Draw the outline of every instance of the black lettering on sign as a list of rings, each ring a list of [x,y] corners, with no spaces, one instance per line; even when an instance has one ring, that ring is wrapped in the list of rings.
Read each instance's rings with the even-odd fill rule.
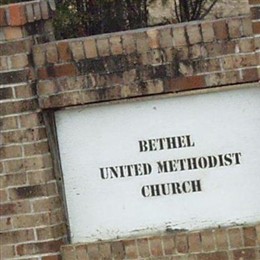
[[[141,188],[141,193],[143,197],[151,197],[164,196],[180,194],[191,193],[197,192],[201,192],[202,190],[201,180],[189,180],[191,181],[177,182],[170,183],[158,184],[146,185]]]

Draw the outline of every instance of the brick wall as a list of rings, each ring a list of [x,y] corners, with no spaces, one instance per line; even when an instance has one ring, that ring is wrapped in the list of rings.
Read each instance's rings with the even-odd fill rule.
[[[36,43],[42,43],[53,39],[50,17],[53,13],[46,1],[35,1],[22,4],[16,4],[0,7],[0,132],[0,202],[0,259],[56,259],[65,234],[65,229],[61,205],[52,168],[52,160],[50,155],[46,132],[41,111],[38,105],[36,90],[35,74],[32,65],[32,46]]]
[[[58,108],[76,105],[142,96],[171,93],[253,82],[259,82],[259,34],[258,30],[259,16],[258,8],[259,0],[250,0],[252,17],[243,16],[210,21],[171,25],[111,34],[55,42],[52,35],[51,18],[53,14],[53,5],[43,1],[36,1],[0,7],[0,127],[1,131],[0,162],[0,222],[1,228],[0,241],[1,259],[30,259],[55,260],[59,259],[60,247],[66,240],[66,229],[62,203],[63,197],[57,188],[58,177],[54,176],[54,167],[57,162],[51,155],[49,143],[52,137],[47,135],[45,114]],[[192,232],[165,233],[151,237],[137,238],[101,243],[66,245],[62,247],[63,258],[67,260],[86,259],[138,259],[247,260],[260,259],[260,225],[221,228]]]
[[[257,66],[258,62],[255,50],[254,35],[252,31],[252,25],[250,17],[243,17],[230,18],[204,22],[200,21],[175,25],[171,25],[111,34],[54,42],[33,47],[35,65],[37,70],[39,102],[42,108],[54,108],[100,101],[111,100],[146,95],[185,91],[195,89],[249,82],[254,82],[258,80]]]

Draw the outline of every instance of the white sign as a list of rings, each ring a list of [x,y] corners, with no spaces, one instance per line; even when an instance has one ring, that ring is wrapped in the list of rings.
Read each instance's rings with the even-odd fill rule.
[[[112,239],[134,235],[142,235],[161,231],[179,229],[199,229],[237,223],[252,223],[260,220],[260,87],[248,87],[237,89],[185,96],[179,96],[148,100],[131,101],[115,104],[105,104],[59,111],[55,113],[59,146],[62,166],[72,242],[87,242]]]

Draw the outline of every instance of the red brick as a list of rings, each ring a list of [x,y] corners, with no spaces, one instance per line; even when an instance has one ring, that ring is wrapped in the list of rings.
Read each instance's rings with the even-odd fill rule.
[[[244,245],[247,246],[252,246],[252,247],[256,245],[257,240],[257,236],[255,227],[244,227],[243,229],[244,241]]]
[[[149,238],[150,248],[152,257],[153,256],[158,256],[156,257],[163,256],[162,243],[161,239],[157,237],[153,238]]]
[[[214,33],[215,31],[215,36],[217,40],[226,40],[228,38],[228,34],[227,25],[225,19],[224,21],[220,20],[222,21],[217,21],[213,23]]]
[[[175,250],[175,246],[174,239],[172,236],[164,236],[166,237],[162,237],[163,247],[165,256],[166,255],[170,255],[174,254]]]
[[[260,34],[260,21],[256,22],[253,22],[252,27],[253,25],[253,33],[256,34]]]
[[[259,20],[260,18],[260,6],[255,6],[257,7],[252,7],[250,8],[251,16],[252,20]]]
[[[233,229],[229,229],[228,232],[229,240],[231,249],[232,248],[238,248],[242,247],[243,243],[242,241],[241,230],[239,228],[231,228]]]
[[[188,239],[189,251],[190,253],[197,252],[201,252],[201,237],[199,232],[195,233],[192,233],[188,234]]]
[[[178,253],[187,253],[188,251],[188,246],[187,235],[185,234],[180,234],[182,233],[178,234],[177,234],[175,238],[176,248]]]
[[[197,260],[229,260],[228,254],[225,252],[214,252],[216,253],[201,254],[197,255]],[[242,260],[241,258],[240,260]],[[251,260],[253,260],[252,258]]]
[[[215,239],[216,245],[218,250],[224,250],[228,248],[228,246],[227,233],[225,229],[216,229],[214,232]]]
[[[57,65],[54,67],[55,71],[55,76],[58,77],[67,77],[76,76],[78,73],[77,67],[73,64],[63,64],[61,65]]]
[[[143,257],[149,257],[150,255],[148,243],[148,239],[144,239],[146,238],[142,239],[138,239],[137,242],[139,253],[140,256]]]
[[[259,77],[257,68],[252,68],[250,69],[243,69],[242,72],[243,78],[243,82],[254,82],[259,80]]]
[[[255,249],[240,249],[242,250],[237,250],[233,251],[233,260],[255,260],[256,258],[256,254]]]
[[[114,258],[112,259],[118,259],[118,260],[126,258],[125,257],[125,253],[124,246],[122,241],[116,241],[111,244],[111,250],[112,254],[110,255]]]
[[[72,56],[71,57],[71,53],[68,42],[60,42],[57,44],[59,59],[60,62],[65,62],[71,60]]]
[[[241,37],[241,20],[239,19],[233,18],[228,21],[228,29],[230,38],[237,38]]]
[[[206,85],[204,76],[192,76],[190,77],[182,77],[174,79],[171,79],[169,83],[169,90],[176,92],[188,90],[204,88]]]
[[[126,254],[127,259],[136,259],[138,258],[137,249],[136,241],[134,240],[125,240],[127,241],[123,241]]]
[[[23,25],[26,23],[26,16],[25,12],[24,5],[18,4],[14,5],[10,5],[9,7],[8,24],[12,26],[16,26]]]
[[[19,244],[17,247],[17,252],[19,256],[30,255],[35,254],[54,253],[59,252],[60,250],[61,245],[63,245],[64,244],[62,240],[58,240],[56,241],[40,242],[36,243],[24,244]]]

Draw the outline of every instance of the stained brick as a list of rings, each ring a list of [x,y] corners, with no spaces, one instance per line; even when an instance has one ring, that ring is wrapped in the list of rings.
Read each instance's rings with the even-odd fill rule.
[[[212,22],[205,22],[207,23],[203,23],[202,22],[201,27],[203,42],[210,42],[214,41],[215,37],[214,35],[213,24]]]
[[[101,57],[110,55],[108,38],[98,38],[96,41],[98,53],[99,56]]]
[[[24,7],[24,5],[16,4],[17,5],[12,5],[9,7],[8,24],[12,26],[16,26],[23,25],[26,23],[26,17]]]
[[[149,238],[150,249],[151,251],[151,255],[156,257],[163,256],[162,244],[161,239],[160,237],[156,237],[152,238]]]
[[[185,33],[185,27],[183,26],[177,26],[179,27],[174,27],[173,30],[173,46],[177,47],[187,45],[187,43]]]
[[[63,245],[64,244],[62,240],[59,240],[55,241],[42,242],[26,244],[21,244],[17,246],[17,252],[19,256],[30,255],[41,254],[48,253],[52,253],[59,252],[60,250],[61,245]]]
[[[242,20],[238,19],[233,18],[228,21],[228,29],[230,38],[239,38],[241,35],[241,21]]]
[[[142,257],[149,257],[150,255],[148,241],[149,240],[145,238],[143,239],[138,239],[137,242],[139,254]]]
[[[127,259],[137,259],[138,257],[137,249],[137,245],[135,240],[125,240],[127,241],[123,241],[126,255]]]
[[[255,227],[244,227],[243,230],[244,241],[244,245],[247,247],[252,246],[252,247],[256,245],[257,240],[257,236]]]
[[[242,240],[241,231],[239,228],[231,228],[233,229],[229,229],[228,232],[229,240],[231,249],[232,248],[240,248],[243,244]]]
[[[57,62],[58,60],[58,55],[57,48],[56,44],[47,44],[46,47],[46,58],[48,63],[53,64]]]
[[[215,230],[214,231],[215,241],[217,248],[217,249],[222,250],[224,250],[228,248],[228,246],[227,233],[225,229],[217,229]]]
[[[0,91],[0,100],[9,99],[13,97],[12,89],[10,88],[1,88]]]
[[[111,36],[109,39],[110,44],[110,48],[112,55],[119,55],[123,53],[122,42],[121,37],[119,36]]]
[[[201,252],[202,245],[201,244],[201,238],[200,233],[196,232],[198,233],[192,233],[188,234],[188,243],[189,251],[190,253],[197,252]]]
[[[4,8],[0,8],[0,26],[6,26],[7,25],[6,14],[6,9]]]
[[[217,21],[213,23],[213,26],[215,34],[216,39],[221,40],[226,40],[228,38],[228,34],[227,25],[225,20],[219,20],[221,21]]]
[[[175,248],[174,237],[172,236],[166,236],[162,237],[162,238],[164,253],[166,255],[170,255],[174,254],[175,250]]]
[[[85,58],[84,48],[83,47],[83,43],[80,41],[76,41],[74,42],[70,42],[70,46],[71,50],[74,60],[79,61],[77,60],[81,60]]]
[[[146,34],[143,32],[139,32],[141,33],[137,33],[133,36],[135,36],[137,52],[141,53],[148,52],[149,50],[148,38]]]
[[[2,73],[0,73],[0,85],[17,83],[26,82],[28,78],[29,72],[29,70],[20,70],[18,71],[14,71]]]
[[[160,47],[159,36],[159,30],[153,29],[149,29],[148,31],[147,29],[148,42],[149,46],[151,49],[155,49]]]
[[[178,253],[187,253],[188,251],[188,244],[187,235],[185,234],[177,234],[175,239],[176,247]]]
[[[123,48],[126,54],[130,54],[134,52],[135,52],[136,48],[133,34],[125,34],[122,36],[122,40]]]
[[[65,62],[71,60],[72,56],[71,55],[71,50],[70,50],[68,42],[59,42],[57,45],[59,57],[59,61],[61,62]]]
[[[256,256],[255,249],[239,249],[241,250],[237,250],[233,251],[233,260],[251,260],[256,259]]]
[[[202,41],[202,37],[200,32],[200,28],[198,24],[193,24],[195,25],[190,25],[186,27],[187,35],[188,35],[188,39],[190,44],[196,44],[201,42]]]

